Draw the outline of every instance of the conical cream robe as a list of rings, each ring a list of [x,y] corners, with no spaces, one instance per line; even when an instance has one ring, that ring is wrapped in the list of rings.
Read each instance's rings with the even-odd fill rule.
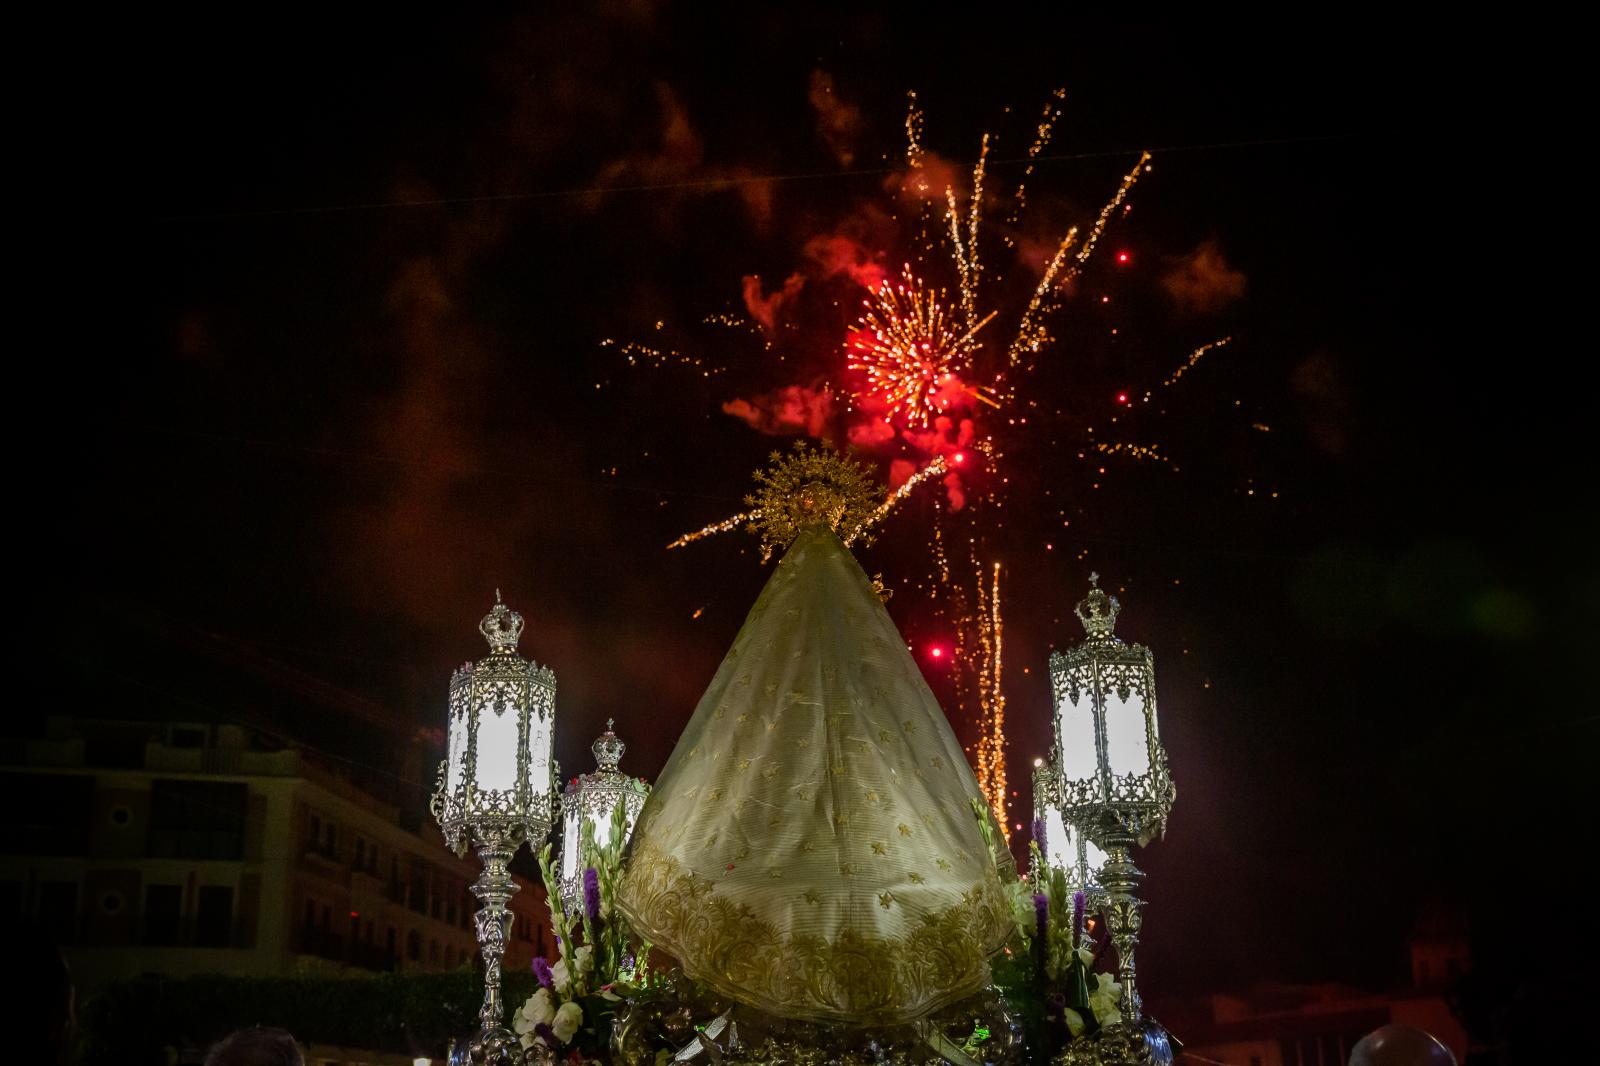
[[[961,747],[895,626],[859,565],[833,532],[820,525],[802,531],[761,593],[670,757],[639,819],[621,885],[620,907],[639,934],[678,959],[686,973],[737,1001],[780,1016],[861,1024],[907,1022],[979,989],[987,979],[987,958],[1008,936],[1009,919],[1000,879],[1016,876],[1009,852],[987,847],[972,801],[981,795]]]

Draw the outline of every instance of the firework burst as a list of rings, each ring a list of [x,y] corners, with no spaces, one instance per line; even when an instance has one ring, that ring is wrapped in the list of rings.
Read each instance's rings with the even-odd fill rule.
[[[629,364],[745,381],[721,409],[759,432],[838,442],[886,473],[893,491],[884,496],[853,489],[856,508],[836,523],[844,542],[866,541],[879,522],[924,484],[931,499],[918,513],[927,521],[928,570],[902,574],[949,644],[946,666],[956,706],[974,726],[971,753],[978,781],[1003,830],[1010,831],[1000,556],[1021,549],[1005,523],[1014,465],[1074,451],[1077,457],[1179,466],[1154,440],[1106,439],[1155,429],[1149,422],[1131,423],[1135,401],[1124,396],[1107,423],[1074,417],[1088,409],[1061,396],[1059,314],[1083,282],[1100,242],[1129,211],[1135,187],[1153,168],[1149,152],[1137,154],[1100,210],[1073,225],[1041,224],[1028,217],[1028,183],[1052,138],[1065,95],[1058,90],[1040,112],[1025,158],[994,155],[999,138],[985,133],[967,174],[925,146],[925,117],[913,94],[906,116],[905,169],[884,187],[898,197],[896,235],[865,244],[851,225],[808,239],[797,271],[770,294],[754,276],[744,278],[745,315],[723,311],[703,321],[759,340],[758,357],[712,361],[697,354],[700,345],[617,345]],[[787,491],[750,497],[747,510],[683,534],[668,546],[676,549],[743,526],[762,535],[764,558],[784,539]],[[1197,347],[1176,371],[1146,379],[1141,408],[1230,339],[1225,337]],[[989,170],[1021,163],[1013,192],[995,194]],[[774,476],[796,476],[805,464],[834,461],[798,453],[774,467]],[[885,278],[884,261],[906,263],[898,277]],[[862,209],[859,219],[881,219],[884,211]],[[1080,447],[1060,448],[1061,436]]]
[[[970,369],[973,354],[978,347],[977,334],[996,314],[992,312],[964,331],[949,320],[943,302],[944,292],[930,289],[906,267],[898,284],[886,281],[863,302],[865,309],[850,340],[848,369],[865,373],[866,385],[856,396],[883,408],[885,421],[900,419],[922,428],[949,407],[954,397],[965,394],[997,407],[986,391],[963,383],[962,378]]]

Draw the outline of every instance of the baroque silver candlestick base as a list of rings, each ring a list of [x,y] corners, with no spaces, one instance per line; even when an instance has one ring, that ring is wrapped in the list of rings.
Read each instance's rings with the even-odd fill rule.
[[[1118,831],[1105,835],[1107,860],[1102,868],[1101,882],[1104,893],[1101,908],[1107,922],[1109,936],[1116,950],[1122,989],[1121,1013],[1130,1029],[1140,1021],[1141,1003],[1137,990],[1135,954],[1142,922],[1141,909],[1144,903],[1134,894],[1144,875],[1132,861],[1130,851],[1134,838],[1130,832]]]
[[[521,843],[520,834],[480,830],[478,852],[483,865],[483,872],[470,889],[482,906],[475,916],[476,932],[485,966],[485,994],[480,1016],[483,1034],[501,1030],[511,1036],[503,1027],[504,1013],[501,999],[502,963],[514,916],[506,904],[518,889],[508,870],[509,861]]]

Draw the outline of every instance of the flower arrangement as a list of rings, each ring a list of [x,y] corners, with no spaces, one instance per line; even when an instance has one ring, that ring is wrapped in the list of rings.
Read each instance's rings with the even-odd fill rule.
[[[1064,872],[1044,862],[1037,841],[1043,837],[1042,827],[1036,825],[1030,848],[1032,874],[1007,885],[1016,937],[996,967],[996,981],[1023,1013],[1032,1042],[1037,1041],[1053,1054],[1079,1038],[1092,1038],[1104,1028],[1121,1024],[1121,985],[1110,972],[1095,970],[1102,954],[1088,928],[1087,901],[1083,891],[1069,892]],[[987,838],[993,833],[984,815],[978,814]]]
[[[585,822],[579,833],[584,878],[576,914],[568,913],[552,863],[550,845],[545,846],[538,859],[558,944],[559,958],[553,965],[540,956],[531,965],[540,987],[513,1014],[512,1025],[530,1062],[564,1061],[573,1064],[603,1060],[609,1043],[612,1017],[626,996],[648,984],[648,944],[635,944],[632,932],[615,908],[614,901],[626,831],[626,812],[620,802],[614,811],[605,845],[596,843],[592,825]]]

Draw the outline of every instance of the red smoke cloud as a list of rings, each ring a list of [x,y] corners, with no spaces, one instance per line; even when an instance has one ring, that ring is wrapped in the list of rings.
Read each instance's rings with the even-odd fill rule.
[[[1209,239],[1199,245],[1192,253],[1182,258],[1162,277],[1161,282],[1168,294],[1180,308],[1199,313],[1213,313],[1243,296],[1248,282],[1245,275],[1229,266],[1216,242]]]
[[[739,398],[723,403],[722,411],[743,421],[758,432],[775,435],[803,434],[812,437],[822,437],[834,412],[832,393],[825,387],[818,389],[792,385],[747,399]]]
[[[808,98],[817,119],[817,132],[841,165],[850,166],[855,159],[855,144],[863,125],[861,111],[857,106],[845,101],[836,94],[831,75],[821,70],[814,70],[811,75],[808,90]]]
[[[869,290],[876,290],[887,277],[887,273],[874,254],[853,238],[840,233],[832,233],[812,238],[804,247],[805,258],[820,272],[819,277],[824,280],[843,275]]]
[[[792,300],[804,285],[805,277],[798,272],[788,278],[781,289],[775,290],[770,294],[763,294],[761,280],[758,275],[747,275],[742,278],[744,303],[750,316],[769,331],[774,329],[778,313],[784,304]]]
[[[954,189],[959,197],[964,196],[969,173],[965,166],[930,152],[923,152],[921,165],[898,172],[886,179],[884,187],[889,192],[913,204],[929,201],[945,204],[947,197],[946,189]]]

